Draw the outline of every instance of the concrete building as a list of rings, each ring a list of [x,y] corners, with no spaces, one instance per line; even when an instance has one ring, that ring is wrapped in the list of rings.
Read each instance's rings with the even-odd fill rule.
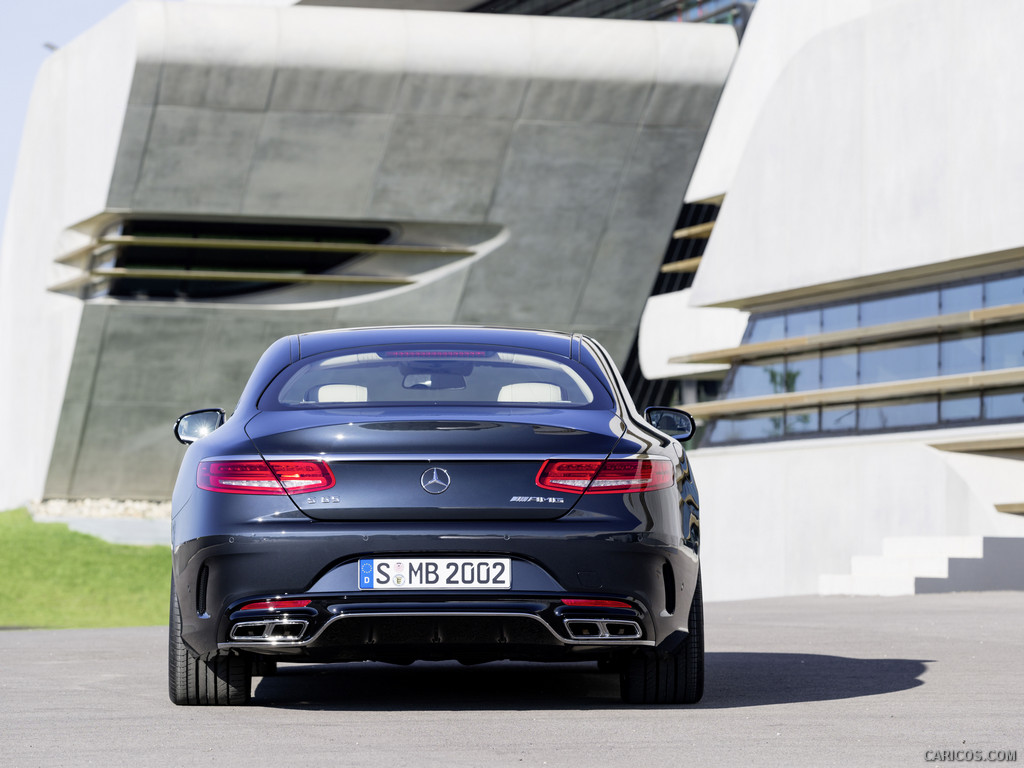
[[[1016,32],[1024,22],[1024,7],[1012,0],[856,0],[822,3],[811,0],[761,0],[753,14],[689,188],[686,200],[720,205],[712,222],[676,235],[704,240],[692,287],[648,302],[641,337],[641,359],[649,376],[724,377],[718,399],[686,406],[707,424],[700,449],[692,452],[706,513],[704,564],[708,593],[719,599],[814,593],[902,593],[973,588],[1024,588],[1019,564],[1024,551],[1024,225],[1017,211],[1024,202],[1024,86],[1017,74]],[[698,328],[707,333],[679,333],[677,328]]]
[[[570,329],[594,334],[622,361],[633,344],[641,313],[738,43],[731,27],[452,13],[461,3],[425,3],[437,12],[264,2],[229,4],[133,2],[52,56],[40,72],[29,112],[0,255],[0,359],[14,363],[0,379],[3,466],[11,468],[0,492],[0,509],[42,497],[166,498],[181,454],[168,429],[178,414],[204,405],[231,408],[256,358],[275,337],[306,330],[371,324],[482,323]]]
[[[1024,586],[1024,224],[1016,212],[1024,200],[1024,85],[1014,73],[1024,10],[1016,0],[766,0],[749,3],[508,0],[402,2],[398,0],[224,0],[219,4],[134,2],[51,58],[36,87],[0,258],[0,359],[20,361],[16,374],[0,377],[5,466],[20,468],[0,493],[0,508],[41,497],[163,498],[180,455],[167,427],[185,409],[231,404],[257,355],[273,338],[300,330],[379,323],[460,322],[542,326],[593,333],[614,352],[640,401],[683,403],[704,425],[692,457],[702,493],[704,586],[709,600],[820,593],[897,593]],[[724,14],[744,35],[724,26],[538,17],[521,13],[681,18],[683,12]]]

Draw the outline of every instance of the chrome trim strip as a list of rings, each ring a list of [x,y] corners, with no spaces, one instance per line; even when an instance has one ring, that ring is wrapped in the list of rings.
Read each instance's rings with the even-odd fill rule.
[[[203,461],[243,461],[247,460],[302,461],[316,461],[328,463],[393,462],[424,462],[430,464],[439,464],[445,462],[472,462],[477,464],[492,461],[503,461],[540,462],[551,459],[576,460],[603,460],[608,457],[617,458],[630,458],[646,454],[642,454],[544,453],[529,454],[523,453],[482,454],[478,453],[456,454],[439,454],[435,452],[418,454],[376,453],[344,454],[312,453],[278,453],[262,455],[256,454],[240,454],[205,457]]]

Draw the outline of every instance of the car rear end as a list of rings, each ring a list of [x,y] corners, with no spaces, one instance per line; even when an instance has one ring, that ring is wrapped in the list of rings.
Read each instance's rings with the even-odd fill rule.
[[[698,579],[698,525],[688,464],[670,441],[625,419],[612,387],[579,350],[561,357],[531,349],[499,349],[502,362],[484,345],[433,343],[312,355],[294,362],[269,382],[240,429],[210,436],[210,449],[188,455],[181,477],[194,473],[195,488],[175,515],[177,595],[191,610],[182,610],[182,640],[198,654],[234,653],[296,661],[458,659],[466,663],[502,659],[561,660],[619,658],[638,648],[672,648],[686,635],[688,614]],[[376,385],[387,369],[403,380],[390,390]],[[470,384],[477,372],[489,398]]]

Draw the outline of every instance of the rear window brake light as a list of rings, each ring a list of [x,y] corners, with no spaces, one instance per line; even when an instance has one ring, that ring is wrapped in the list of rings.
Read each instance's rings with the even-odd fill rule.
[[[383,358],[415,358],[419,359],[430,358],[479,358],[493,356],[495,352],[487,350],[388,350],[377,353]]]

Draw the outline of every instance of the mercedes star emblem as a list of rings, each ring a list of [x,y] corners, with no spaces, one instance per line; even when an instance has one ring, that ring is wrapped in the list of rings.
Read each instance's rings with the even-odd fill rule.
[[[421,485],[426,492],[437,495],[446,491],[450,485],[451,479],[447,471],[436,467],[432,467],[424,472],[421,477]]]

